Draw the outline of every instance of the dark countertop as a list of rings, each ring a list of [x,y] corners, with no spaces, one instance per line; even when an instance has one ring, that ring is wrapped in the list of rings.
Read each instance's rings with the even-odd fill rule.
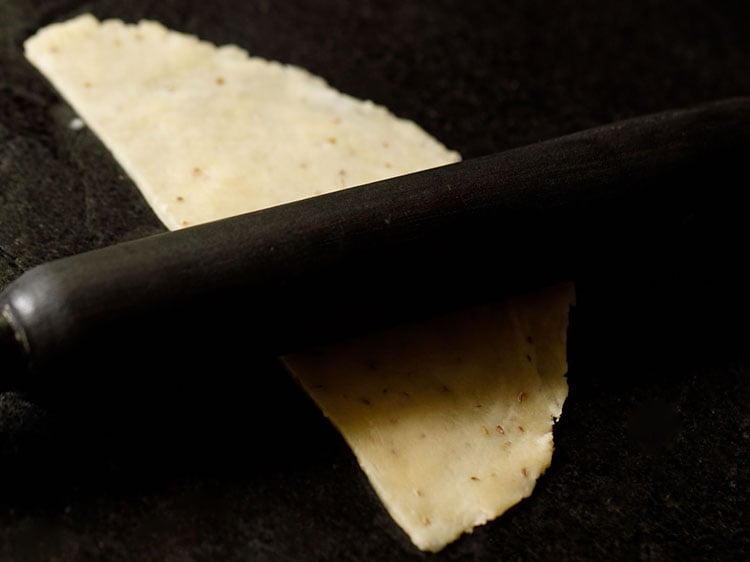
[[[44,407],[15,392],[0,394],[0,560],[587,560],[742,560],[750,555],[747,509],[750,497],[750,330],[743,320],[750,309],[744,283],[718,263],[701,281],[639,272],[605,284],[582,284],[570,332],[570,396],[555,434],[554,461],[530,499],[434,556],[420,554],[390,520],[340,437],[271,359],[240,367],[226,358],[232,377],[214,382],[221,365],[200,363],[206,374],[176,383],[191,362],[177,363],[167,387],[134,389],[119,401],[73,395],[65,408]],[[90,10],[99,17],[150,18],[218,43],[235,42],[256,55],[302,65],[350,95],[370,98],[415,121],[465,157],[478,156],[638,114],[750,93],[750,2],[701,0],[645,2],[444,1],[235,1],[3,0],[0,4],[0,288],[40,262],[163,230],[128,178],[89,131],[71,131],[67,125],[73,113],[22,57],[22,41],[42,25]],[[102,366],[103,377],[117,375],[117,362]]]

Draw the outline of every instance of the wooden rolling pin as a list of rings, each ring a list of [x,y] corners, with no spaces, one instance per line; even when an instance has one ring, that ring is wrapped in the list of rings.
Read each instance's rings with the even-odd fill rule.
[[[370,184],[53,261],[27,271],[0,295],[0,386],[45,386],[63,368],[79,369],[83,357],[91,365],[116,362],[140,349],[198,352],[202,341],[220,345],[224,335],[240,330],[249,353],[279,354],[379,326],[439,312],[447,308],[496,299],[516,291],[579,276],[600,267],[647,268],[650,249],[680,243],[682,231],[706,213],[738,208],[747,185],[746,162],[750,154],[750,99],[731,99],[695,107],[643,116],[484,157]]]

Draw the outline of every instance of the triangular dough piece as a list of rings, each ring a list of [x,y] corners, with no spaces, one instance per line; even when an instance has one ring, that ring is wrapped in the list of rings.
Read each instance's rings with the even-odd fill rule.
[[[384,108],[340,94],[304,70],[254,58],[235,46],[217,47],[149,21],[130,26],[114,19],[101,23],[88,14],[44,29],[26,42],[26,53],[107,146],[136,183],[157,214],[170,230],[451,162],[460,158],[411,122],[396,118]],[[497,304],[466,310],[426,323],[406,326],[285,360],[348,441],[386,507],[419,548],[437,551],[462,533],[494,517],[531,493],[536,479],[551,462],[553,419],[559,416],[567,393],[565,343],[568,309],[573,297],[573,287],[566,285]]]

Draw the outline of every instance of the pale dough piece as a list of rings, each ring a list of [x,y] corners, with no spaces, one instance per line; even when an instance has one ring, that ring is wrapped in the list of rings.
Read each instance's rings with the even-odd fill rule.
[[[565,348],[569,308],[574,298],[573,286],[568,284],[494,304],[460,311],[428,322],[406,325],[311,352],[285,357],[286,362],[328,417],[343,434],[390,514],[420,549],[436,551],[475,526],[492,519],[531,494],[537,478],[550,465],[553,447],[552,424],[560,416],[567,393]]]
[[[137,184],[156,213],[170,229],[216,219],[387,177],[452,162],[460,158],[411,122],[396,118],[384,108],[340,94],[304,70],[258,59],[233,46],[217,47],[149,21],[130,26],[115,20],[100,22],[88,15],[45,28],[25,43],[27,56],[57,88],[108,147]],[[495,304],[466,310],[427,323],[405,326],[317,351],[285,358],[290,368],[346,438],[387,509],[419,548],[436,551],[465,531],[494,517],[530,494],[539,475],[551,463],[553,419],[559,417],[567,393],[565,347],[568,308],[573,298],[573,288],[567,285]]]
[[[328,86],[323,80],[299,68],[252,57],[236,46],[217,47],[191,36],[171,31],[156,22],[144,21],[132,26],[117,20],[97,21],[92,15],[83,15],[67,22],[50,25],[25,42],[25,54],[69,102],[88,126],[99,136],[137,185],[160,219],[171,229],[213,220],[459,160],[459,154],[448,150],[411,121],[396,118],[383,107],[347,96]]]

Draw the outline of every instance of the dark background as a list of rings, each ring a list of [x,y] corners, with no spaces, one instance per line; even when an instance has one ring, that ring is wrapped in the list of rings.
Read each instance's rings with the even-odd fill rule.
[[[714,263],[710,283],[635,271],[608,284],[582,283],[570,331],[570,396],[555,432],[556,456],[530,499],[434,556],[420,554],[390,520],[340,437],[272,360],[254,360],[217,385],[209,371],[186,386],[167,384],[168,389],[135,388],[119,401],[78,394],[63,405],[40,405],[17,393],[0,393],[0,560],[391,560],[433,558],[437,560],[742,560],[750,553],[747,518],[750,454],[750,369],[745,288]],[[235,43],[258,55],[303,66],[348,94],[373,100],[414,121],[469,158],[643,113],[750,93],[750,3],[744,1],[403,1],[152,1],[0,0],[0,288],[40,262],[163,230],[132,184],[89,130],[70,131],[71,110],[22,56],[22,41],[42,26],[89,10],[99,17],[150,18],[217,43]],[[115,361],[102,367],[102,377],[119,377]],[[165,377],[184,377],[177,364]]]

